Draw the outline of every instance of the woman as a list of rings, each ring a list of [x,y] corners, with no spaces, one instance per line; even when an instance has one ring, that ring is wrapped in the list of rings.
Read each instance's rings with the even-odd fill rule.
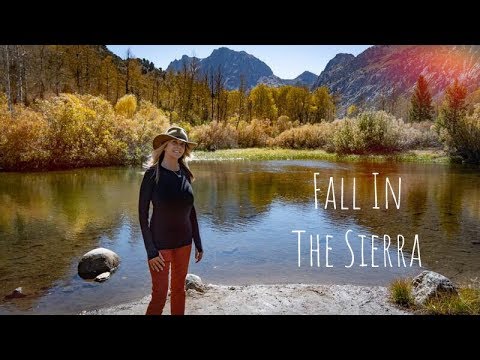
[[[153,151],[150,166],[145,173],[140,189],[139,202],[139,216],[141,229],[148,257],[148,263],[152,281],[152,297],[147,309],[146,315],[162,314],[168,291],[168,280],[171,265],[171,315],[183,315],[185,310],[185,283],[193,239],[195,246],[195,259],[198,263],[202,258],[203,252],[194,203],[194,199],[191,184],[194,178],[185,161],[185,157],[189,156],[192,149],[196,143],[189,141],[185,130],[179,127],[170,127],[166,132],[155,137],[153,141]],[[153,203],[153,212],[149,225],[148,221],[150,204]]]

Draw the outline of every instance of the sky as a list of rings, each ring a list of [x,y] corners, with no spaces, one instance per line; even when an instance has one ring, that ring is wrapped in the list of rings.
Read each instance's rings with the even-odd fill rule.
[[[266,63],[272,70],[275,75],[283,79],[293,79],[305,71],[309,71],[318,75],[323,71],[327,63],[338,53],[349,53],[356,56],[372,45],[107,45],[108,49],[125,60],[127,50],[129,47],[134,57],[140,58],[144,58],[154,63],[155,67],[159,68],[166,69],[171,61],[179,59],[184,55],[195,56],[202,59],[208,57],[214,49],[221,47],[227,47],[233,50],[240,51],[244,51],[256,57]]]

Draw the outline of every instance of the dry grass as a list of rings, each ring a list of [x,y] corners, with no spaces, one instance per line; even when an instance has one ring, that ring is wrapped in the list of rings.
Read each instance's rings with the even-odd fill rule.
[[[449,315],[480,315],[480,289],[468,288],[463,288],[459,290],[459,295],[446,295],[438,297],[429,301],[425,305],[425,309],[428,314]]]
[[[403,307],[408,308],[413,308],[414,300],[412,294],[412,290],[411,279],[406,279],[397,279],[392,282],[389,287],[390,293],[391,298],[392,302]]]

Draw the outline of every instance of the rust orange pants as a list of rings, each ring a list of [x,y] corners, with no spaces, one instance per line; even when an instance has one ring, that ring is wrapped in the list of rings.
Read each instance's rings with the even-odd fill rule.
[[[178,248],[161,250],[160,251],[165,261],[165,266],[162,270],[158,272],[149,267],[152,280],[152,297],[147,309],[146,315],[161,315],[165,304],[168,292],[168,287],[170,268],[171,267],[170,285],[171,297],[171,315],[183,315],[185,311],[185,281],[188,269],[192,244]]]

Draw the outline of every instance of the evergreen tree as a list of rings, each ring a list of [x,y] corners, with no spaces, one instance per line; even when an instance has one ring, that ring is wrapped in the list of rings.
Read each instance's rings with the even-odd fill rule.
[[[425,76],[420,75],[417,81],[416,88],[411,100],[410,121],[414,122],[418,122],[428,120],[432,120],[433,115],[433,111],[432,100],[431,95],[428,89],[428,85],[424,77]]]
[[[478,145],[479,123],[475,116],[468,118],[466,115],[467,111],[466,100],[467,91],[466,87],[455,80],[454,84],[447,88],[444,102],[439,115],[438,124],[441,130],[440,133],[442,140],[447,144],[449,153],[455,156],[459,156],[464,161],[474,163],[480,163],[480,146]]]
[[[453,136],[460,130],[458,125],[461,120],[465,117],[467,107],[465,102],[467,93],[467,88],[463,85],[458,83],[458,80],[455,80],[453,84],[446,89],[445,93],[445,100],[440,112],[440,117],[439,121],[440,125],[446,128],[449,133]]]

